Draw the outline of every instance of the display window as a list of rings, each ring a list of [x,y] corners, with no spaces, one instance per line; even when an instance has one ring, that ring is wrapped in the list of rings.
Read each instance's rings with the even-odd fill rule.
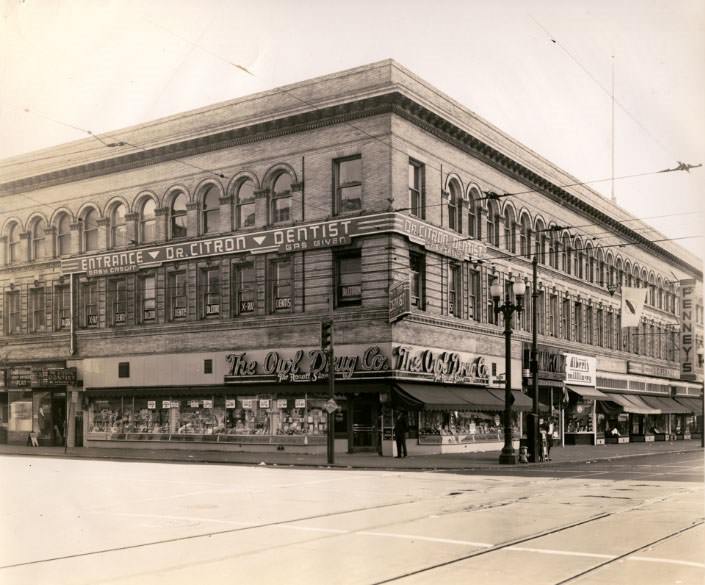
[[[646,420],[646,429],[649,433],[654,434],[663,434],[667,432],[668,426],[668,414],[661,414],[657,415],[647,415]]]
[[[504,427],[502,420],[502,413],[496,412],[468,411],[424,411],[419,413],[419,428],[418,435],[420,444],[449,444],[503,441]],[[518,437],[520,412],[512,411],[512,434]]]
[[[8,432],[32,432],[32,392],[20,391],[22,392],[10,391],[8,395],[9,412],[8,427]]]
[[[595,400],[581,399],[574,400],[572,398],[565,411],[565,423],[566,433],[594,433],[593,420],[593,415],[595,407]]]

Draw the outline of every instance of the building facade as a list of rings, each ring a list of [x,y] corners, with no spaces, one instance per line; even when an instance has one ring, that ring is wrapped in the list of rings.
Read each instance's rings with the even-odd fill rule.
[[[410,453],[497,449],[503,442],[504,381],[509,376],[514,400],[511,424],[518,442],[524,428],[522,413],[530,411],[528,368],[533,310],[537,318],[540,405],[543,416],[554,420],[558,438],[567,444],[693,438],[702,432],[702,267],[699,260],[661,235],[585,186],[560,170],[392,61],[384,61],[123,130],[4,161],[0,172],[1,414],[2,441],[76,445],[253,450],[285,449],[311,453],[325,452],[329,393],[327,356],[320,348],[322,319],[334,320],[336,450],[391,453],[394,412],[409,412]],[[527,280],[522,313],[515,313],[509,372],[505,371],[504,324],[488,291],[497,278],[509,298],[514,280]],[[621,287],[648,288],[646,310],[638,328],[620,327]],[[531,280],[532,258],[538,259],[538,281]]]

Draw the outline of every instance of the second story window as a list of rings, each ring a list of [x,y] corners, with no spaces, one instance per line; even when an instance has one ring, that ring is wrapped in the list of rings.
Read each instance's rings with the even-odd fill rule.
[[[29,314],[29,324],[30,332],[34,333],[44,331],[45,327],[45,315],[46,311],[45,296],[45,288],[32,288],[29,292],[29,306],[28,310]]]
[[[97,222],[98,218],[97,212],[93,209],[89,209],[83,216],[82,221],[82,237],[83,251],[86,252],[93,251],[98,249],[98,226]]]
[[[68,255],[70,253],[71,233],[71,221],[68,214],[63,213],[60,217],[56,225],[57,249],[57,254],[60,256]]]
[[[458,184],[454,179],[449,183],[448,202],[448,227],[452,230],[461,233],[462,231],[462,219],[461,212],[462,208],[461,201],[461,191]]]
[[[410,296],[411,306],[421,310],[425,310],[425,257],[422,253],[410,251],[409,256],[409,262]]]
[[[548,334],[554,337],[559,337],[559,302],[558,295],[552,293],[549,298],[548,313]]]
[[[18,223],[13,223],[9,228],[7,233],[8,241],[8,249],[7,260],[9,265],[15,264],[21,261],[19,257],[20,229]]]
[[[479,192],[473,187],[469,192],[468,217],[468,234],[475,239],[481,239],[482,231],[482,220],[481,209],[479,200],[480,196]]]
[[[347,253],[335,255],[336,302],[336,306],[352,306],[361,304],[361,288],[362,280],[361,253],[358,251],[354,253]]]
[[[187,276],[186,272],[171,272],[168,277],[169,307],[170,320],[182,320],[187,318],[188,312],[187,281]]]
[[[17,335],[21,333],[20,304],[20,290],[15,290],[10,292],[5,292],[5,309],[6,323],[5,330],[7,335]]]
[[[202,206],[202,228],[204,234],[216,233],[220,231],[220,205],[219,201],[220,195],[216,186],[211,184],[206,187],[203,193]]]
[[[291,188],[292,182],[291,177],[288,173],[284,172],[278,175],[273,184],[271,199],[271,223],[287,222],[291,220]]]
[[[570,299],[563,299],[562,303],[561,316],[561,331],[563,339],[570,340],[571,336],[571,332],[570,327],[571,323],[570,314]]]
[[[461,285],[460,266],[453,264],[449,265],[448,274],[448,314],[457,317],[462,317],[462,312],[460,300],[461,298]]]
[[[234,315],[247,315],[254,314],[256,307],[256,282],[254,264],[250,262],[239,264],[233,266],[233,283],[232,288],[234,295],[232,306]]]
[[[126,213],[126,206],[120,203],[114,206],[112,209],[110,220],[111,230],[111,239],[110,244],[112,248],[123,247],[127,245],[127,227],[125,215]]]
[[[481,276],[479,270],[469,269],[468,292],[468,317],[476,321],[481,321],[481,301],[480,290]]]
[[[290,258],[273,260],[270,264],[270,312],[291,312],[293,307],[293,301],[292,294],[293,290],[292,281],[292,270],[293,264]]]
[[[254,182],[248,179],[240,183],[237,189],[235,202],[236,208],[236,229],[249,228],[255,225],[256,211]]]
[[[581,303],[576,302],[574,305],[574,321],[573,319],[574,332],[573,339],[578,342],[583,342],[583,311]]]
[[[498,206],[495,201],[488,201],[487,220],[487,239],[489,243],[499,248],[500,230],[500,218]]]
[[[220,314],[221,301],[220,268],[210,268],[201,271],[201,301],[202,305],[201,318],[216,316]]]
[[[142,310],[141,321],[144,323],[150,323],[156,321],[156,279],[154,275],[150,275],[140,278],[140,291]]]
[[[600,347],[604,347],[604,314],[603,309],[598,308],[596,312],[596,337],[595,344]]]
[[[409,199],[409,208],[411,214],[422,219],[425,213],[424,188],[424,164],[410,159],[408,169]]]
[[[361,202],[362,190],[362,176],[361,155],[334,160],[335,209],[337,214],[356,211],[362,208]]]
[[[587,306],[585,310],[586,335],[585,342],[589,344],[594,344],[593,333],[593,310],[591,306]]]
[[[516,253],[516,223],[514,211],[509,207],[505,209],[504,220],[504,246],[509,252]]]
[[[140,232],[139,237],[140,243],[149,243],[154,241],[157,239],[156,228],[156,204],[153,199],[149,198],[143,204],[140,211]]]
[[[170,220],[170,239],[176,239],[187,237],[187,195],[183,192],[179,192],[173,199],[169,208]]]
[[[112,327],[125,325],[127,321],[127,282],[125,278],[118,278],[120,279],[108,280],[108,287],[109,321]]]
[[[536,300],[537,328],[537,334],[541,335],[545,335],[545,293],[541,289],[538,293]]]
[[[32,224],[30,229],[31,245],[31,260],[41,260],[47,257],[48,248],[47,248],[45,235],[46,225],[43,219],[36,219]]]
[[[55,288],[55,293],[54,300],[56,316],[56,330],[66,330],[70,329],[71,324],[70,287],[67,285],[60,285]]]
[[[97,328],[99,324],[98,299],[98,289],[97,282],[93,280],[82,284],[81,289],[81,298],[82,326],[85,328]]]

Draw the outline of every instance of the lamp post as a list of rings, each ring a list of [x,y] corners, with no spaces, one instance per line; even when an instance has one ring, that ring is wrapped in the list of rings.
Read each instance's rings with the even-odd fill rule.
[[[512,303],[508,295],[502,305],[499,304],[502,297],[503,288],[499,280],[495,279],[490,288],[490,293],[493,300],[495,314],[502,313],[504,319],[505,351],[505,398],[504,443],[499,460],[499,464],[516,464],[518,459],[512,443],[512,404],[514,400],[511,391],[511,350],[512,316],[514,312],[521,313],[523,308],[522,302],[525,291],[525,283],[519,278],[513,282],[513,290],[516,302]]]
[[[531,383],[533,395],[532,404],[532,414],[528,418],[530,428],[528,430],[527,435],[530,440],[530,460],[533,462],[539,462],[539,446],[538,442],[539,432],[538,426],[539,414],[539,396],[538,373],[538,345],[537,341],[538,325],[537,307],[539,294],[538,289],[537,271],[538,263],[538,254],[534,254],[532,262],[532,287],[531,291],[532,301],[531,311],[532,315],[532,340],[530,358],[530,363]]]

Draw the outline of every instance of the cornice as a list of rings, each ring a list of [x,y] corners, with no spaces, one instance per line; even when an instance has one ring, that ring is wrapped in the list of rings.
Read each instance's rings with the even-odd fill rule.
[[[571,210],[592,217],[596,222],[628,240],[641,246],[651,253],[701,279],[703,272],[615,219],[475,137],[467,131],[398,91],[389,93],[225,131],[185,140],[167,145],[113,157],[109,159],[53,171],[0,184],[0,194],[14,194],[102,175],[145,167],[149,165],[311,130],[386,113],[393,113],[446,142],[482,161],[533,190]]]

